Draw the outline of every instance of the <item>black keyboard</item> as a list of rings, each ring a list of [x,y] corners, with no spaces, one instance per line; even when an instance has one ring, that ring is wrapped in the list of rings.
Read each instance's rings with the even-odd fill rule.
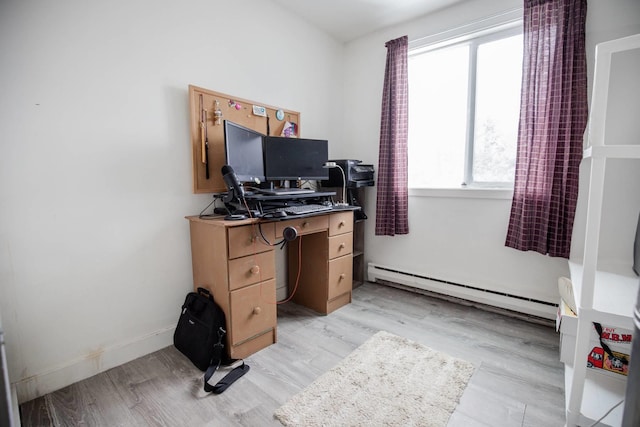
[[[319,212],[328,211],[332,210],[332,206],[330,206],[319,204],[307,204],[303,205],[297,205],[279,208],[276,210],[283,211],[290,215],[299,215]]]

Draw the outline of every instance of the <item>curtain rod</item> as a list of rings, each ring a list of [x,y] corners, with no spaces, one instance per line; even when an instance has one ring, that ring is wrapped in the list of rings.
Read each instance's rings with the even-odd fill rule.
[[[512,23],[522,20],[523,12],[523,7],[518,7],[486,17],[476,20],[464,25],[415,39],[409,42],[410,48],[413,44],[419,46],[429,44],[431,39],[434,42],[443,42],[450,38],[456,38],[471,34],[485,28]]]

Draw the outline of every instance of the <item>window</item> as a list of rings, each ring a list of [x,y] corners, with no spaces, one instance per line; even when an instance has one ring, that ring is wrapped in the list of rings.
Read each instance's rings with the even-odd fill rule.
[[[513,186],[520,101],[522,54],[522,31],[519,27],[468,36],[437,45],[423,46],[409,50],[409,186],[413,188],[508,187]]]

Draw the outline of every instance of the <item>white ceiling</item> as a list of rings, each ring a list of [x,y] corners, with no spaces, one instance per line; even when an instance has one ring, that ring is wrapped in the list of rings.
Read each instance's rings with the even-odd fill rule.
[[[465,0],[273,0],[310,23],[330,34],[340,41],[347,42],[385,27],[404,22],[460,2]]]

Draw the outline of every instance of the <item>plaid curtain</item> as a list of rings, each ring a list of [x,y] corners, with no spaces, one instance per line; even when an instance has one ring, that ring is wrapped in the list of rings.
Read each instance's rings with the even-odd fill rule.
[[[584,132],[586,127],[588,110],[585,47],[586,0],[524,0],[524,58],[520,116],[514,192],[506,241],[506,246],[524,251],[532,250],[555,257],[569,258],[571,237],[578,191],[579,165],[582,157]]]
[[[377,190],[375,234],[393,236],[397,234],[408,234],[408,162],[407,158],[408,130],[408,37],[404,36],[397,39],[389,41],[385,44],[387,48],[387,56],[383,89]]]

